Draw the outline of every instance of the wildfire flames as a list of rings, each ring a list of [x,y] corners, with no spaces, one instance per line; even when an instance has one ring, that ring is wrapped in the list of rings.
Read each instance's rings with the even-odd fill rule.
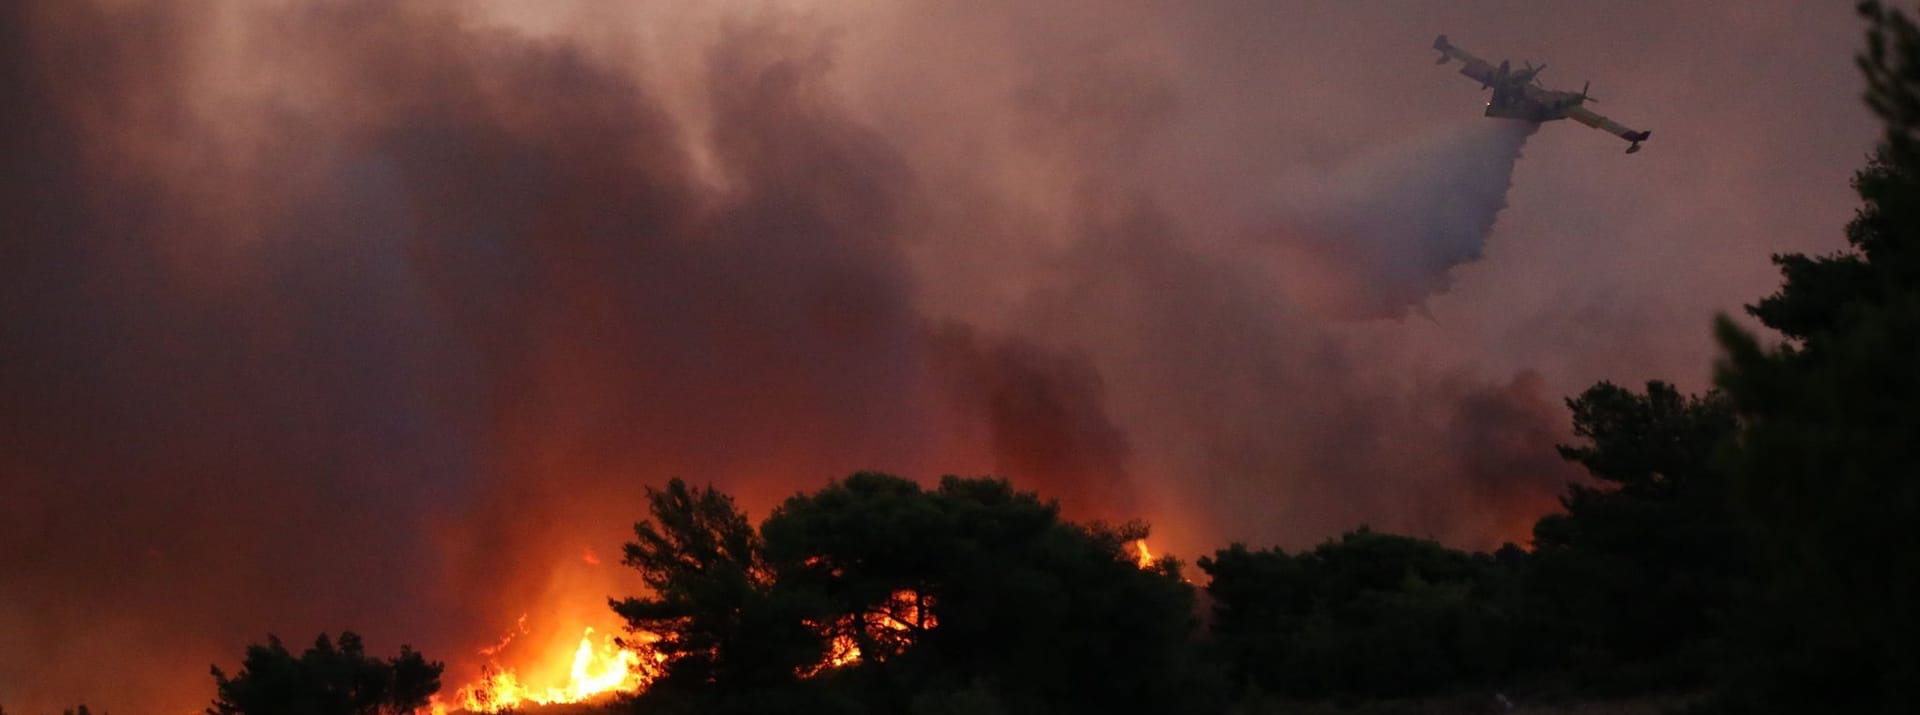
[[[902,589],[893,592],[885,602],[855,619],[850,617],[837,622],[833,628],[834,635],[825,661],[803,673],[808,676],[826,669],[844,666],[862,660],[863,654],[860,645],[862,640],[881,650],[881,659],[906,647],[921,633],[936,626],[938,621],[931,612],[931,599],[911,589]]]
[[[456,690],[451,706],[436,699],[431,706],[432,715],[446,715],[451,712],[496,713],[531,705],[578,703],[616,694],[636,694],[645,688],[660,674],[666,656],[647,647],[660,636],[644,632],[624,642],[606,634],[596,639],[593,627],[587,627],[573,650],[554,652],[546,662],[569,661],[566,679],[563,684],[535,686],[524,680],[517,669],[501,666],[494,660],[525,628],[524,615],[519,626],[498,644],[479,652],[490,659],[478,680]],[[938,625],[931,598],[912,589],[899,589],[874,608],[856,617],[844,618],[831,625],[832,638],[824,661],[800,673],[804,678],[863,660],[862,642],[875,649],[881,659],[900,652],[924,632]],[[1132,542],[1134,564],[1143,569],[1150,568],[1156,560],[1144,539]]]
[[[645,645],[658,640],[658,636],[645,632],[624,644],[609,635],[603,635],[596,641],[593,628],[588,627],[571,653],[555,653],[553,661],[571,659],[565,684],[536,687],[523,681],[518,671],[490,662],[483,668],[481,679],[456,691],[454,710],[478,713],[494,713],[523,706],[581,702],[616,693],[638,693],[656,677],[664,657],[647,649]],[[482,655],[493,656],[512,639],[511,634],[501,645],[483,650]],[[432,708],[434,715],[443,715],[451,709],[437,701]],[[638,649],[627,646],[638,643]]]

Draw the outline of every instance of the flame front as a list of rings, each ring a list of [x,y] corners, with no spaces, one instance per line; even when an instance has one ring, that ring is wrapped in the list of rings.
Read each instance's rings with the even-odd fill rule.
[[[456,691],[452,707],[436,699],[431,708],[433,715],[445,715],[451,711],[495,713],[526,706],[583,702],[612,694],[635,694],[646,688],[662,671],[667,656],[648,647],[661,639],[656,633],[641,632],[627,643],[602,635],[596,644],[593,628],[588,626],[571,652],[555,652],[547,662],[556,663],[564,659],[570,664],[565,684],[539,687],[526,683],[517,669],[501,666],[494,660],[525,628],[524,615],[520,624],[497,645],[480,651],[490,659],[478,680]],[[841,619],[826,628],[833,635],[823,661],[798,673],[805,678],[829,669],[851,665],[874,655],[862,653],[861,640],[882,648],[881,659],[906,647],[924,632],[937,626],[930,597],[911,589],[899,589],[867,612]],[[1142,569],[1152,568],[1157,561],[1144,539],[1132,542],[1134,562]],[[582,560],[594,560],[589,551]]]
[[[500,666],[495,659],[515,638],[511,633],[497,645],[479,652],[489,658],[478,680],[456,690],[450,704],[436,698],[430,705],[431,715],[447,715],[452,712],[497,713],[529,706],[585,702],[614,694],[635,694],[645,689],[663,670],[667,656],[649,647],[661,637],[644,631],[623,642],[606,635],[596,639],[594,629],[588,626],[571,653],[556,652],[547,663],[570,659],[566,683],[544,687],[529,684],[515,668]],[[890,653],[903,649],[920,634],[937,625],[929,598],[912,590],[902,588],[869,612],[835,622],[828,652],[822,662],[801,672],[802,677],[861,661],[864,656],[852,631],[858,629],[867,642],[881,646]],[[525,631],[524,619],[516,632]],[[538,667],[528,667],[524,671],[539,671]]]
[[[587,627],[572,654],[555,653],[555,660],[571,657],[567,680],[563,685],[538,687],[523,682],[517,670],[490,663],[483,669],[481,679],[458,690],[455,696],[456,706],[461,710],[477,713],[494,713],[523,706],[580,702],[615,693],[636,693],[645,688],[657,674],[663,655],[655,653],[646,658],[640,650],[627,647],[610,636],[602,636],[596,645],[593,628]],[[642,633],[635,640],[644,651],[646,644],[658,640],[654,634]],[[436,715],[448,712],[444,705],[436,704],[433,709]],[[495,648],[482,652],[491,656]]]

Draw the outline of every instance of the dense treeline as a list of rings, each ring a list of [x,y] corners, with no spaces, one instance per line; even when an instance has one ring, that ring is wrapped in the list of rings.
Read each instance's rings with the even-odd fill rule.
[[[1569,402],[1581,445],[1559,447],[1562,455],[1585,466],[1595,482],[1572,485],[1561,501],[1566,510],[1536,523],[1531,553],[1510,545],[1492,554],[1467,554],[1424,540],[1360,530],[1298,554],[1233,546],[1199,561],[1215,606],[1210,632],[1223,663],[1241,690],[1297,697],[1406,697],[1469,689],[1539,689],[1600,695],[1700,687],[1713,673],[1710,666],[1723,660],[1725,615],[1753,573],[1726,499],[1726,481],[1712,463],[1718,445],[1735,432],[1733,413],[1721,395],[1685,396],[1657,380],[1638,393],[1602,382]]]
[[[863,472],[786,501],[755,531],[725,495],[676,480],[649,494],[652,518],[638,525],[624,562],[640,571],[653,593],[612,604],[631,626],[665,636],[655,646],[668,656],[665,673],[642,697],[644,711],[656,713],[776,713],[1179,712],[1202,707],[1192,699],[1213,693],[1193,649],[1193,593],[1173,559],[1138,567],[1127,546],[1147,533],[1142,526],[1079,525],[1060,519],[1057,508],[1000,480],[945,477],[933,491],[898,477]]]
[[[1853,182],[1864,204],[1845,232],[1851,249],[1830,256],[1776,255],[1785,282],[1747,311],[1786,340],[1769,348],[1723,318],[1715,390],[1691,396],[1657,380],[1636,391],[1602,382],[1569,401],[1577,443],[1558,448],[1591,475],[1534,527],[1529,550],[1510,545],[1491,554],[1459,552],[1434,542],[1362,529],[1299,552],[1232,545],[1196,561],[1207,580],[1197,589],[1176,559],[1137,564],[1130,546],[1146,528],[1063,521],[1054,505],[999,480],[946,477],[932,490],[887,474],[859,473],[786,501],[756,528],[725,494],[676,480],[649,492],[649,518],[637,525],[624,562],[641,573],[650,592],[610,604],[633,627],[659,634],[665,673],[633,706],[643,713],[1154,713],[1265,712],[1273,699],[1375,699],[1481,692],[1601,695],[1662,691],[1710,694],[1694,706],[1704,713],[1920,713],[1920,255],[1920,29],[1905,15],[1867,1],[1868,47],[1860,56],[1871,106],[1888,124],[1884,143]],[[295,656],[276,640],[249,648],[236,676],[214,670],[218,695],[209,714],[399,712],[420,707],[439,687],[440,666],[408,649],[388,660],[369,656],[348,632]]]
[[[421,654],[404,645],[397,656],[384,659],[367,654],[358,634],[343,631],[336,642],[323,633],[315,639],[314,645],[296,656],[276,638],[269,636],[267,644],[248,647],[239,672],[229,678],[218,666],[212,668],[217,695],[206,715],[258,715],[269,712],[284,715],[399,715],[423,709],[439,688],[443,664],[426,660]]]

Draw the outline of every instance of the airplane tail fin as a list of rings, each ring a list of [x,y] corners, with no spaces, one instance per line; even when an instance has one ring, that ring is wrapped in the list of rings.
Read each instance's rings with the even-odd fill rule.
[[[1446,64],[1451,57],[1452,47],[1448,41],[1446,36],[1443,34],[1437,37],[1433,44],[1433,48],[1441,53],[1435,64]]]

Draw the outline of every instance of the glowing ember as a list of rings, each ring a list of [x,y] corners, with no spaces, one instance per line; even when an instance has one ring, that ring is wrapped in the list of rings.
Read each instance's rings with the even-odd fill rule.
[[[490,662],[483,668],[480,680],[459,689],[455,695],[455,708],[476,713],[494,713],[523,706],[581,702],[610,694],[639,692],[655,678],[664,655],[649,652],[649,657],[632,648],[625,647],[610,636],[602,636],[596,645],[593,628],[588,627],[571,653],[555,653],[552,660],[570,659],[567,680],[562,685],[538,687],[523,681],[518,671]],[[643,651],[648,644],[658,640],[654,634],[642,633],[635,640]],[[500,646],[483,650],[482,654],[492,656],[513,639],[510,635]],[[447,706],[437,702],[432,706],[435,715],[448,712]]]
[[[828,656],[824,663],[807,672],[806,675],[810,675],[826,668],[837,668],[860,661],[861,652],[857,644],[850,635],[843,633],[834,637],[830,644]]]
[[[883,646],[883,654],[899,653],[924,631],[937,626],[938,622],[931,610],[931,599],[910,589],[902,589],[894,592],[876,608],[859,615],[858,622],[859,633],[868,643]],[[836,623],[826,660],[801,674],[810,676],[826,669],[840,667],[860,661],[863,655],[855,635],[855,618],[849,617]]]

